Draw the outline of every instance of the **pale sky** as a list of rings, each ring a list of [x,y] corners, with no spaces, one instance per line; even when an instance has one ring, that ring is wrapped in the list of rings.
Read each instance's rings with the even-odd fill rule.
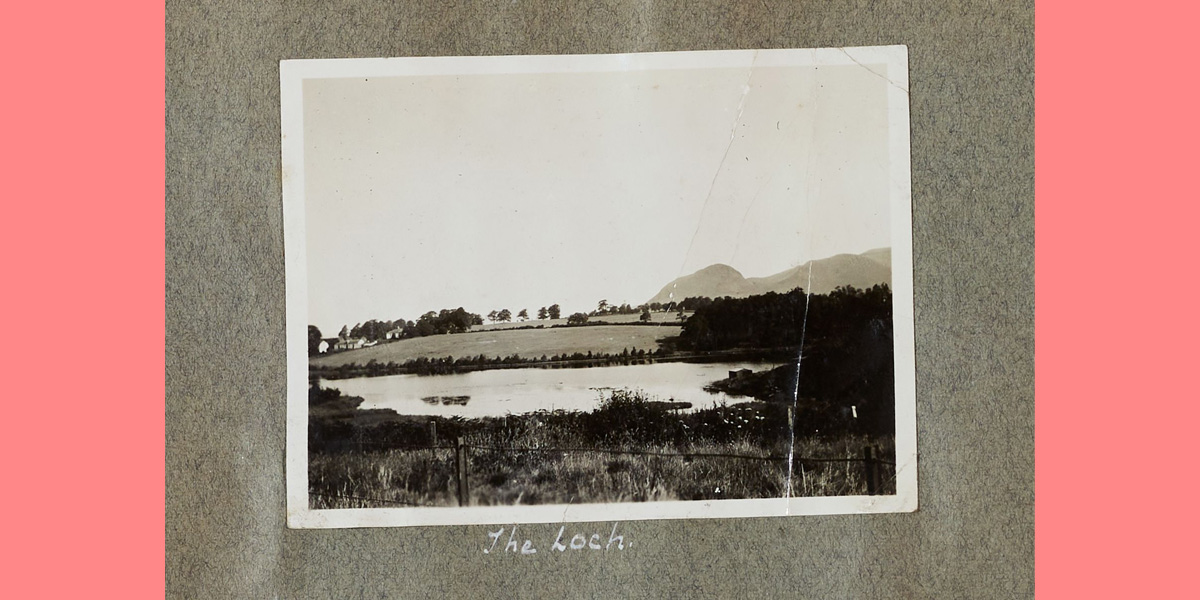
[[[637,306],[675,278],[715,263],[729,264],[749,277],[770,275],[813,259],[890,245],[886,79],[859,66],[804,67],[624,72],[390,77],[362,79],[310,79],[304,81],[304,171],[310,321],[331,337],[343,326],[374,319],[416,319],[425,311],[459,307],[485,315],[492,309],[535,310],[558,302],[566,314],[594,309],[600,299]]]

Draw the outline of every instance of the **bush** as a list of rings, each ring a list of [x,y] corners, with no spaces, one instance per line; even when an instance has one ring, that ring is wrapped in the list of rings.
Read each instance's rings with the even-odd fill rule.
[[[595,442],[639,445],[646,444],[681,443],[686,440],[686,432],[680,417],[662,403],[651,402],[640,393],[627,390],[616,390],[602,400],[598,408],[584,415],[584,433]]]

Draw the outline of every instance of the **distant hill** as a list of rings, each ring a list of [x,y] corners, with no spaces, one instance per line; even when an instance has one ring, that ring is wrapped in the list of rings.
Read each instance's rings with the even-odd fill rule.
[[[669,303],[672,297],[677,300],[697,296],[719,297],[728,296],[743,297],[755,294],[752,285],[738,270],[723,264],[715,264],[688,275],[678,278],[661,290],[650,302]]]
[[[860,255],[876,261],[883,265],[888,267],[890,272],[891,262],[891,247],[887,248],[879,248],[867,251]]]
[[[840,286],[867,288],[880,283],[891,285],[891,248],[878,248],[857,255],[842,254],[809,262],[770,276],[746,279],[734,268],[721,264],[711,265],[692,274],[681,277],[663,287],[648,303],[666,303],[692,297],[744,297],[773,291],[783,293],[799,287],[816,294],[827,293]]]
[[[841,254],[827,258],[808,262],[777,274],[761,278],[751,278],[746,280],[751,286],[751,294],[761,294],[769,291],[786,292],[799,287],[813,293],[822,294],[827,293],[840,286],[852,286],[858,288],[867,288],[880,283],[891,284],[890,249],[877,249],[859,255]]]

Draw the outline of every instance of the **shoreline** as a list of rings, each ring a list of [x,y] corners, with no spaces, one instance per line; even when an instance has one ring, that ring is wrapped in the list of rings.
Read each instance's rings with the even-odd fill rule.
[[[414,359],[402,364],[391,362],[382,364],[373,361],[366,364],[350,363],[336,367],[320,367],[309,364],[309,378],[333,380],[413,374],[421,376],[456,374],[490,370],[531,368],[550,369],[605,367],[680,362],[704,363],[760,360],[764,361],[783,362],[793,361],[800,348],[783,347],[779,348],[729,350],[687,353],[659,354],[646,353],[638,356],[621,354],[544,361],[517,357],[503,358],[496,362],[474,363],[457,362],[470,359],[456,359],[452,356],[436,359]]]

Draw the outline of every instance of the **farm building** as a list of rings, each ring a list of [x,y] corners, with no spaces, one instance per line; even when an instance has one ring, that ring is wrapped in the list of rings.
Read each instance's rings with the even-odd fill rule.
[[[366,345],[366,338],[348,338],[346,339],[339,339],[335,347],[338,350],[346,350],[362,348]]]

